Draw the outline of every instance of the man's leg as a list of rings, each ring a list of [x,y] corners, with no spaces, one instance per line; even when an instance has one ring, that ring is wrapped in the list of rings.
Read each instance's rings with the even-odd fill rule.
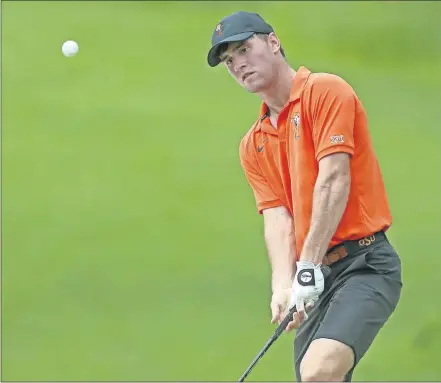
[[[366,252],[355,257],[350,265],[337,277],[336,284],[340,286],[333,295],[323,314],[314,316],[312,323],[306,322],[299,328],[295,343],[295,351],[296,375],[298,381],[351,381],[353,370],[370,346],[378,333],[395,309],[401,293],[401,267],[399,259],[389,242],[385,241],[372,247]],[[339,279],[344,279],[344,283],[338,283]]]
[[[307,382],[315,381],[328,382],[334,381],[341,382],[345,381],[345,377],[352,368],[354,364],[354,353],[351,347],[332,339],[320,338],[314,340],[309,346],[300,366],[300,376],[302,381]]]

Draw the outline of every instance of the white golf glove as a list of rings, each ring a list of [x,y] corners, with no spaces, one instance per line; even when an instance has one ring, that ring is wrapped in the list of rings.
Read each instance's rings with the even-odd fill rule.
[[[312,307],[318,300],[324,289],[324,277],[320,265],[316,265],[308,261],[297,261],[297,270],[292,287],[292,291],[290,303],[290,309],[295,306],[296,306],[298,313],[304,313],[305,321],[308,317],[305,310],[305,305]]]

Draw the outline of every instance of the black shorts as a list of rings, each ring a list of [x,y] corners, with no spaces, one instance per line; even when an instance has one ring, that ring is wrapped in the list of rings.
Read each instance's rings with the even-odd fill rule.
[[[310,344],[313,340],[321,338],[333,339],[348,345],[354,350],[355,362],[353,367],[346,376],[345,381],[351,381],[354,368],[367,351],[378,333],[395,309],[399,300],[402,286],[400,258],[383,233],[381,238],[369,246],[358,250],[342,259],[330,265],[331,274],[325,281],[325,289],[319,300],[308,314],[309,318],[297,329],[294,344],[294,361],[297,380],[301,382],[300,373],[300,363]]]

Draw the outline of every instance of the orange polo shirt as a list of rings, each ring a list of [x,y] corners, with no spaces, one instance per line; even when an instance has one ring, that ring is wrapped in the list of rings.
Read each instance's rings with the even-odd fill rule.
[[[347,207],[328,248],[347,240],[358,239],[389,227],[392,220],[382,176],[372,143],[365,110],[351,86],[338,76],[326,73],[312,73],[302,66],[297,72],[293,81],[289,101],[279,114],[277,130],[272,126],[266,114],[267,106],[262,104],[260,117],[240,142],[240,160],[247,179],[253,191],[258,211],[260,215],[264,209],[279,206],[285,206],[293,216],[298,254],[301,252],[310,224],[313,200],[313,190],[318,174],[318,162],[325,156],[333,153],[344,152],[350,155],[351,186]]]

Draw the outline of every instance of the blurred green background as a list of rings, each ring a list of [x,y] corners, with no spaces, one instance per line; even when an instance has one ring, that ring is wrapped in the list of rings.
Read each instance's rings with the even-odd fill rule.
[[[367,109],[374,143],[382,168],[395,221],[388,234],[403,260],[404,286],[401,304],[355,372],[353,380],[441,380],[441,306],[440,271],[441,187],[441,2],[160,2],[2,2],[2,327],[3,381],[18,380],[102,380],[237,380],[273,331],[269,314],[270,271],[262,235],[262,218],[255,212],[254,201],[239,165],[238,143],[258,115],[260,100],[239,87],[222,67],[210,69],[205,62],[213,28],[222,17],[240,9],[259,12],[275,27],[293,67],[306,66],[309,70],[335,73],[346,79],[355,89]],[[283,336],[253,370],[250,380],[293,380],[292,334]],[[70,38],[79,42],[79,55],[68,59],[61,55],[61,44]]]

